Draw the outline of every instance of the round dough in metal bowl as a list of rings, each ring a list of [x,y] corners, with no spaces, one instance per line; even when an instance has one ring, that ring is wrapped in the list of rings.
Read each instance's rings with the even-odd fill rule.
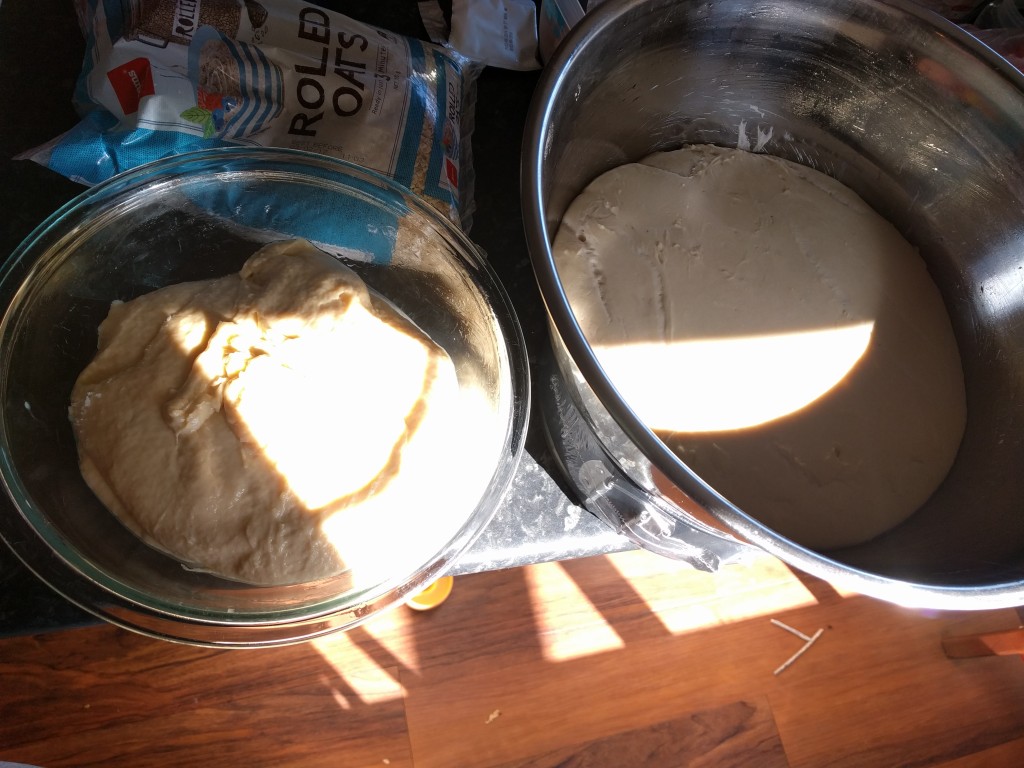
[[[552,250],[572,309],[606,374],[637,414],[706,482],[739,507],[790,539],[811,548],[826,549],[864,542],[905,520],[933,493],[953,464],[966,424],[966,396],[959,352],[941,296],[916,250],[886,221],[849,189],[823,173],[771,156],[711,146],[693,146],[615,168],[595,179],[567,209]]]

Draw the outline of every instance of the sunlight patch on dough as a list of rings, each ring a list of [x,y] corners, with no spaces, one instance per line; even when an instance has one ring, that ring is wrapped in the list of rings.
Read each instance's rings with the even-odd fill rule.
[[[757,426],[796,412],[819,399],[844,380],[869,348],[874,323],[865,322],[843,327],[746,337],[600,346],[596,351],[603,365],[615,373],[614,382],[620,393],[648,426],[657,431],[697,433],[735,430]],[[649,362],[658,359],[658,373],[652,376]]]

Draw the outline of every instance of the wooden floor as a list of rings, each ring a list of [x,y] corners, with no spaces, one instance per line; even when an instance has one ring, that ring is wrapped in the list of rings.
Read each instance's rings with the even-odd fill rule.
[[[351,766],[511,768],[670,766],[944,766],[1024,766],[1024,662],[1018,656],[948,660],[939,645],[945,634],[1014,626],[1015,613],[941,614],[902,609],[855,595],[842,596],[820,581],[796,575],[770,556],[714,575],[695,573],[648,553],[632,553],[460,577],[449,600],[432,612],[416,613],[404,607],[354,631],[311,643],[269,650],[227,651],[176,646],[105,626],[0,641],[0,759],[40,766]],[[806,642],[770,620],[774,619],[818,640],[783,672],[773,673]]]

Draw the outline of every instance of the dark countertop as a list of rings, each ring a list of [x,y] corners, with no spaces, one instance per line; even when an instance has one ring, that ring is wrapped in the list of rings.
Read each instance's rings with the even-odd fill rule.
[[[4,116],[0,124],[0,253],[5,256],[47,216],[85,188],[31,162],[11,160],[14,155],[45,143],[72,127],[79,120],[71,105],[71,96],[82,62],[84,43],[70,0],[7,0],[0,5],[0,95]],[[549,352],[543,306],[533,278],[522,229],[519,195],[519,165],[522,130],[537,74],[486,69],[479,78],[473,139],[476,207],[470,236],[485,250],[514,303],[522,325],[532,368]],[[544,394],[534,381],[534,404],[523,463],[510,491],[491,524],[453,569],[461,574],[628,549],[633,545],[577,505],[561,487],[538,422],[536,398]],[[21,634],[96,622],[92,616],[63,599],[29,572],[4,545],[0,545],[0,635]],[[364,1],[321,3],[362,21],[426,40],[415,1],[384,3]],[[0,500],[0,514],[11,513],[6,497]]]

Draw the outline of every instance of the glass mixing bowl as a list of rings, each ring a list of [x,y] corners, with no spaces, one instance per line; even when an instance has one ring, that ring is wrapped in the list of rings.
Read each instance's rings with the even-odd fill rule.
[[[30,570],[73,603],[115,624],[157,637],[198,644],[251,647],[293,642],[348,628],[429,585],[448,569],[488,523],[511,482],[523,449],[529,409],[529,378],[521,331],[509,300],[478,248],[441,214],[389,179],[337,160],[295,151],[235,148],[184,154],[132,170],[85,192],[42,223],[0,268],[0,403],[0,472],[9,501],[0,510],[0,535]],[[408,556],[386,576],[352,587],[349,574],[292,586],[252,586],[185,569],[180,562],[145,545],[103,507],[82,479],[68,413],[71,386],[97,349],[97,329],[113,300],[127,300],[169,284],[234,273],[263,243],[302,236],[340,258],[448,352],[456,367],[461,393],[473,399],[477,419],[453,450],[445,472],[423,491],[421,507],[378,522],[365,544],[383,554],[401,546]]]

